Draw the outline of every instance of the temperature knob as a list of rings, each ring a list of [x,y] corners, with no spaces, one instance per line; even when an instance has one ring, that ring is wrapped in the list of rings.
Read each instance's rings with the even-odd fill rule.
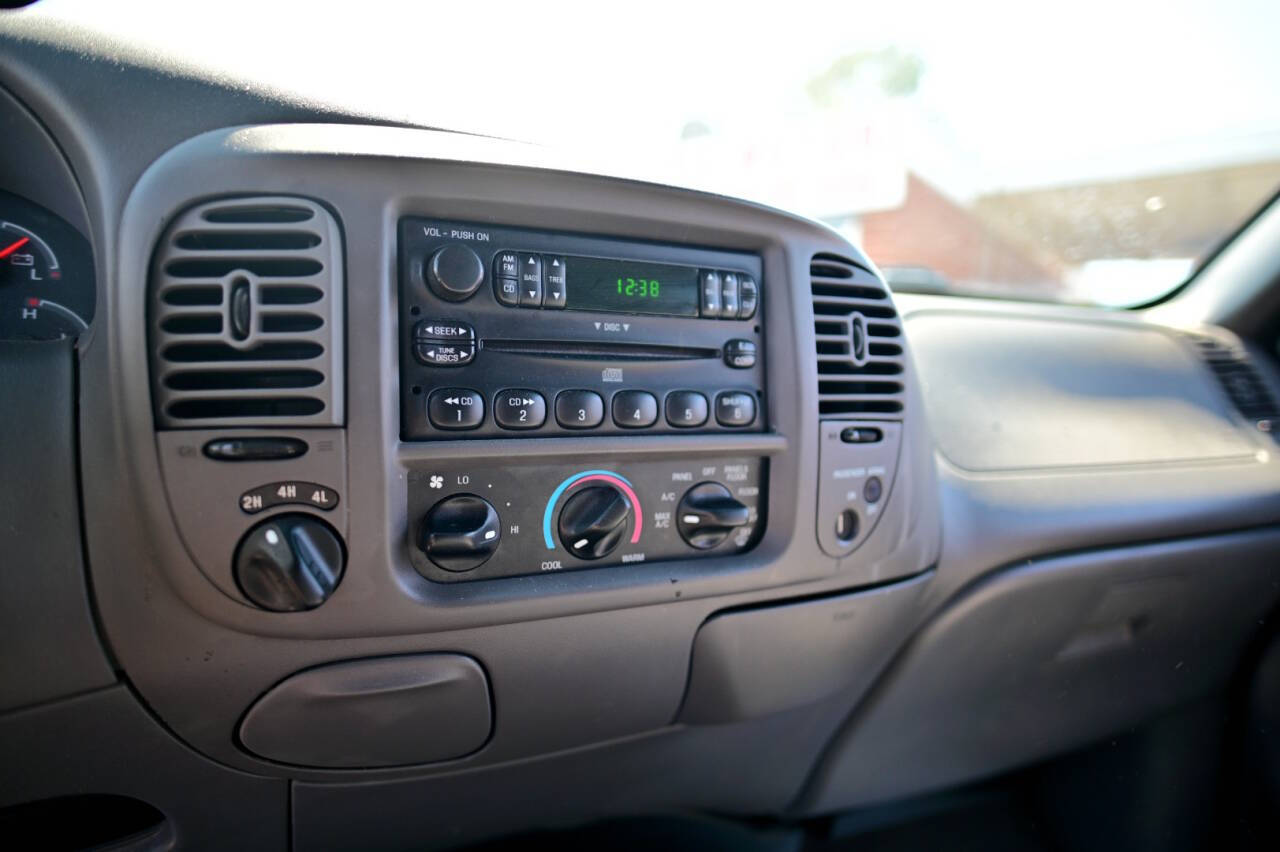
[[[471,297],[481,286],[484,276],[484,266],[475,251],[463,244],[450,244],[436,251],[428,261],[426,267],[426,280],[431,291],[445,301],[463,301]]]
[[[235,554],[234,571],[237,583],[247,598],[264,609],[281,612],[301,611],[318,607],[332,594],[342,576],[344,565],[343,547],[337,533],[327,524],[315,517],[299,513],[276,515],[254,526],[241,541]]]
[[[683,497],[678,506],[678,529],[685,542],[695,549],[704,550],[713,548],[725,540],[735,528],[745,525],[749,519],[749,508],[734,498],[728,488],[721,484],[713,482],[705,482],[691,488]]]
[[[577,557],[589,560],[599,559],[611,553],[623,539],[633,508],[629,499],[615,487],[605,485],[585,488],[572,496],[564,505],[560,514],[558,528],[561,541],[566,548]]]
[[[451,572],[465,572],[480,566],[491,557],[498,547],[500,539],[500,519],[494,507],[484,499],[471,494],[461,494],[448,497],[435,504],[425,517],[419,531],[418,543],[421,550],[439,567]]]

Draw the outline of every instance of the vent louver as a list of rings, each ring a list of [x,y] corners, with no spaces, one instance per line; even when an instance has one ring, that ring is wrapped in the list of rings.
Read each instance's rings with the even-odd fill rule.
[[[847,259],[831,254],[817,254],[812,259],[810,270],[818,369],[819,415],[893,415],[903,412],[904,343],[901,322],[885,287],[874,275]]]
[[[1253,364],[1246,349],[1237,342],[1198,332],[1184,332],[1184,337],[1190,341],[1198,355],[1212,371],[1240,414],[1263,431],[1274,432],[1280,428],[1280,406]],[[1280,441],[1280,432],[1275,437]]]
[[[339,230],[332,216],[320,204],[292,196],[211,201],[186,210],[166,231],[155,249],[150,278],[150,317],[152,386],[156,421],[160,428],[192,428],[210,426],[332,426],[343,421],[343,268]]]

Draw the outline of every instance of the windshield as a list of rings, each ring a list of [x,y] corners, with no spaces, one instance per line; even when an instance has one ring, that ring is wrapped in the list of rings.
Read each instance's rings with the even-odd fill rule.
[[[1013,0],[919,3],[801,2],[767,5],[646,2],[628,5],[358,3],[338,5],[225,0],[197,12],[189,3],[45,0],[39,9],[147,50],[386,118],[580,149],[585,155],[630,164],[641,174],[753,199],[826,221],[863,247],[897,289],[1129,305],[1155,299],[1178,284],[1280,185],[1279,4],[1272,2],[1082,2],[1048,5]]]

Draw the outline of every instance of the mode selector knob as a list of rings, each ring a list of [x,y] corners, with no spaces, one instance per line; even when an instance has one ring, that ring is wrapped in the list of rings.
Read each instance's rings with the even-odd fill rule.
[[[263,609],[280,612],[294,612],[312,609],[324,603],[336,588],[343,574],[345,557],[340,537],[328,524],[308,514],[289,513],[274,516],[253,526],[237,546],[233,566],[236,582],[247,598]]]
[[[683,539],[693,548],[703,550],[714,548],[728,537],[734,529],[749,522],[749,508],[734,498],[728,488],[720,483],[706,482],[695,486],[686,493],[678,505],[678,529]]]
[[[498,547],[500,539],[500,519],[494,507],[484,499],[471,494],[460,494],[445,498],[434,505],[424,518],[419,529],[418,542],[420,548],[434,564],[445,570],[453,572],[465,572],[480,566],[491,557]]]
[[[566,548],[577,557],[589,560],[602,558],[614,550],[625,535],[629,519],[633,510],[631,503],[618,489],[606,485],[586,488],[573,495],[564,505],[559,516],[558,528],[561,541]]]
[[[435,295],[447,301],[463,301],[469,298],[480,288],[484,278],[484,266],[476,252],[466,245],[456,243],[443,246],[431,256],[426,265],[425,276],[428,286]]]

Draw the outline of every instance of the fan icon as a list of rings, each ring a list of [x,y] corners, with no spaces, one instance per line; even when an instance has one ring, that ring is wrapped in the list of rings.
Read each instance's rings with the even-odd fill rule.
[[[439,489],[443,487],[443,477],[438,475],[432,475],[429,480],[429,486],[433,489]]]

